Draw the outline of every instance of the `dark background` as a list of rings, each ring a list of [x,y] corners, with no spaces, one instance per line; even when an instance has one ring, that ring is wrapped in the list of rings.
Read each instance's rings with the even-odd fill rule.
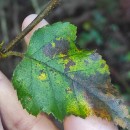
[[[48,22],[53,23],[59,21],[69,21],[77,26],[78,26],[78,40],[77,44],[82,48],[90,50],[95,49],[100,53],[107,62],[110,68],[112,81],[114,85],[121,93],[127,100],[130,105],[130,0],[62,0],[62,3],[48,16],[46,18]],[[48,0],[26,0],[28,1],[22,0],[0,0],[0,42],[4,40],[6,44],[18,34],[19,34],[21,30],[21,26],[22,22],[27,15],[34,13],[38,13],[44,7]],[[4,60],[0,60],[0,69],[7,77],[11,79],[12,73],[15,67],[21,59],[16,57],[10,57]],[[26,46],[23,40],[15,49],[16,50],[22,52],[26,50]]]

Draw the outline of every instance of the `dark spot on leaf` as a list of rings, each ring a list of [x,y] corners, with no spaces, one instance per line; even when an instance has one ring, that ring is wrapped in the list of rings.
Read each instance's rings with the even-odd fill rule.
[[[45,55],[50,57],[51,58],[52,58],[56,55],[62,53],[63,54],[67,54],[67,53],[69,49],[69,44],[67,40],[62,39],[60,40],[54,40],[53,43],[54,44],[56,45],[54,46],[53,47],[51,43],[46,45],[43,50],[43,52]]]
[[[67,88],[66,91],[66,93],[68,93],[72,92],[72,89],[71,88]]]
[[[103,64],[102,63],[101,68],[104,68],[105,66],[105,64]]]
[[[65,65],[65,72],[68,72],[70,70],[70,66],[74,66],[75,64],[76,63],[71,60],[68,60],[70,61],[66,64]]]
[[[89,64],[88,60],[84,60],[85,63],[88,64]]]
[[[97,53],[92,53],[94,54],[90,55],[90,59],[94,61],[97,61],[101,59],[101,56]]]
[[[75,80],[80,83],[84,85],[85,85],[89,86],[93,84],[93,86],[97,87],[97,86],[101,84],[105,84],[106,80],[107,82],[108,76],[107,74],[101,74],[98,72],[95,73],[97,74],[87,76],[87,77],[86,79],[86,74],[84,72],[80,71],[81,72],[74,72],[74,80]]]
[[[43,73],[45,73],[45,70],[40,70],[40,74]]]

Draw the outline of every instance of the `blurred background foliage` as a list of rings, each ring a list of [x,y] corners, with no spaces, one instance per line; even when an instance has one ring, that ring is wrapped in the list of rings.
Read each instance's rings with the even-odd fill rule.
[[[61,4],[48,16],[45,18],[51,23],[59,21],[69,21],[77,26],[78,26],[78,39],[77,46],[81,48],[86,49],[92,50],[93,49],[97,50],[103,57],[107,62],[110,67],[112,82],[114,85],[122,94],[127,100],[130,106],[130,0],[61,0]],[[39,13],[41,9],[45,6],[48,0],[29,0],[25,1],[21,0],[0,0],[0,41],[4,40],[7,44],[9,40],[14,38],[21,30],[21,26],[22,22],[27,15],[34,13]],[[0,61],[0,68],[10,79],[14,69],[17,64],[21,59],[14,57],[8,57],[10,58]],[[26,51],[26,46],[23,40],[14,50],[21,51]]]

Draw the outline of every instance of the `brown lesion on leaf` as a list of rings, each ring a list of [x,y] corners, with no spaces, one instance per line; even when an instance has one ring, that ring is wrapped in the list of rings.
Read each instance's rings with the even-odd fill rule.
[[[90,104],[94,114],[95,115],[104,119],[108,119],[106,120],[111,121],[112,120],[112,116],[107,105],[106,106],[105,102],[102,101],[94,96],[94,94],[92,97],[91,93],[87,92],[86,97],[86,101],[90,103],[88,104]]]
[[[109,121],[113,120],[112,119],[110,115],[110,113],[108,113],[108,111],[104,108],[100,109],[95,109],[93,110],[96,116],[100,117],[104,119],[107,119]]]
[[[105,94],[107,95],[105,96],[112,97],[114,96],[116,98],[120,98],[120,94],[116,88],[114,88],[114,87],[109,79],[108,79],[105,84],[103,84],[99,86],[98,85],[98,89],[100,89],[102,93],[103,92]]]

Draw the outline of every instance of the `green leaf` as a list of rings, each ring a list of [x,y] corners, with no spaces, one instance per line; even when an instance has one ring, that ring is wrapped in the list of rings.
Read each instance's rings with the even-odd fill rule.
[[[93,51],[78,50],[75,45],[76,35],[76,27],[68,22],[64,23],[59,22],[52,25],[49,25],[36,31],[32,37],[27,51],[23,59],[14,72],[12,81],[14,86],[17,91],[19,100],[20,100],[24,109],[25,107],[30,114],[36,115],[41,112],[44,112],[48,114],[53,114],[55,118],[61,121],[63,120],[65,116],[72,114],[84,118],[90,115],[96,115],[109,120],[113,120],[117,124],[123,127],[126,127],[130,129],[129,117],[127,108],[123,105],[123,101],[118,94],[111,84],[109,73],[109,69],[105,62],[99,54]]]

